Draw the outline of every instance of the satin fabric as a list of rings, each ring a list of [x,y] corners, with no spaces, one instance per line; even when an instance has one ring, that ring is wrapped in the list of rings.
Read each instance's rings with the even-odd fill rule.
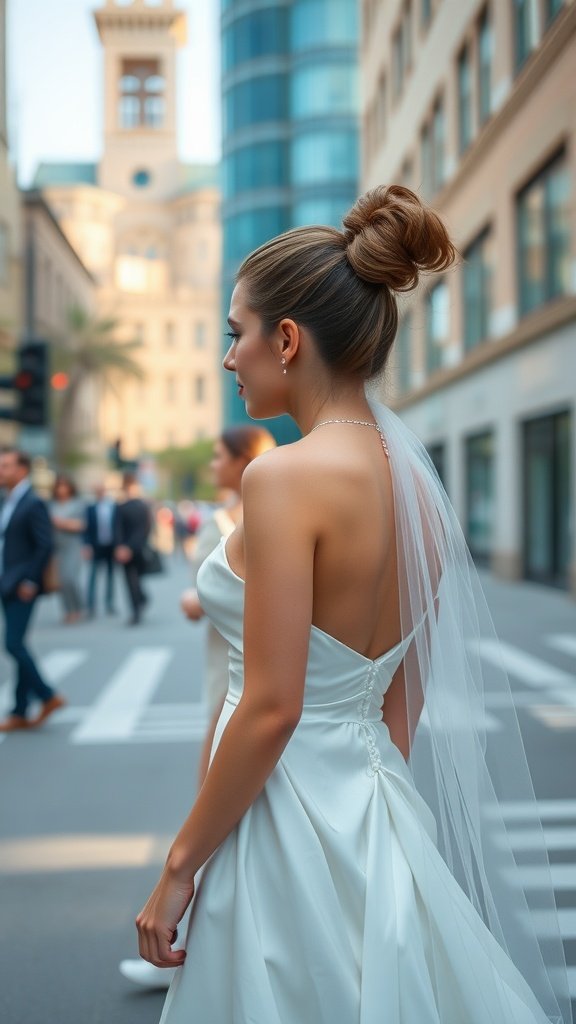
[[[177,971],[167,997],[160,1024],[547,1024],[548,1019],[520,974],[481,920],[437,850],[435,821],[381,718],[382,699],[402,658],[409,639],[372,662],[313,625],[311,632],[302,718],[262,792],[202,871],[191,913],[185,965]],[[224,539],[202,566],[197,581],[204,610],[230,645],[230,683],[214,742],[216,746],[240,698],[243,684],[242,623],[244,582],[229,568]]]

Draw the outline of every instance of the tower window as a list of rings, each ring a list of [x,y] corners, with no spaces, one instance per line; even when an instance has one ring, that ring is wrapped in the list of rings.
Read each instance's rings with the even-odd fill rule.
[[[126,130],[139,127],[158,128],[163,126],[165,109],[164,100],[165,79],[160,73],[160,61],[153,59],[125,59],[122,63],[122,72],[119,82],[119,114],[120,126]]]

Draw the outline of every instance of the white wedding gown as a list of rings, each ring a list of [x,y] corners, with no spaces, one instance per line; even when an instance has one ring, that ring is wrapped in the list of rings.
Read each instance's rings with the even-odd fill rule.
[[[546,1024],[549,1020],[521,975],[485,926],[436,849],[434,817],[414,787],[409,770],[381,718],[382,697],[405,653],[400,644],[373,662],[312,625],[302,718],[261,793],[205,867],[193,902],[185,965],[175,972],[160,1024]],[[216,745],[241,696],[243,681],[242,628],[244,583],[229,567],[223,540],[201,567],[197,583],[204,609],[231,646],[229,690],[215,738]]]

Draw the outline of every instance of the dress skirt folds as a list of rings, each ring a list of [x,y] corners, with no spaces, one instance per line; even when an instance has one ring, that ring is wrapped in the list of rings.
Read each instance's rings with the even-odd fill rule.
[[[484,924],[436,849],[434,816],[416,790],[404,760],[381,719],[382,697],[403,657],[405,641],[376,660],[368,660],[316,627],[311,628],[303,716],[262,792],[203,869],[193,903],[185,964],[178,970],[167,997],[161,1024],[546,1024],[549,1020],[518,970]],[[230,643],[230,686],[215,738],[216,745],[242,693],[242,637],[243,581],[230,570],[222,542],[200,569],[198,584],[203,605],[217,628]]]

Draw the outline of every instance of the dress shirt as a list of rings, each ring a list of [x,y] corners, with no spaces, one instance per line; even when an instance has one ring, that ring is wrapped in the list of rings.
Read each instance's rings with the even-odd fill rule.
[[[103,546],[110,546],[113,542],[113,531],[112,524],[114,505],[111,499],[105,498],[96,502],[95,507],[97,544]]]

